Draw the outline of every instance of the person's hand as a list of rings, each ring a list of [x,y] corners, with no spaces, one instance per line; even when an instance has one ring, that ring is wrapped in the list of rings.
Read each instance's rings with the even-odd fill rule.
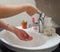
[[[32,37],[27,34],[24,30],[20,29],[17,29],[16,27],[14,34],[15,33],[17,37],[21,40],[28,41],[32,40]]]
[[[11,25],[6,23],[7,22],[3,22],[1,19],[0,22],[0,27],[9,31],[15,34],[19,39],[24,40],[32,40],[32,37],[27,34],[24,30],[20,29],[17,28]]]
[[[27,11],[28,15],[32,16],[33,15],[37,12],[38,12],[37,8],[33,6],[29,5],[27,8]]]

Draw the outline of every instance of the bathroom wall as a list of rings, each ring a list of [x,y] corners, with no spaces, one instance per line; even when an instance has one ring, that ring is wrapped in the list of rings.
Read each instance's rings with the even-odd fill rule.
[[[36,5],[40,11],[44,12],[46,15],[52,17],[54,22],[58,25],[60,26],[60,0],[35,0],[36,4]]]
[[[28,21],[29,22],[27,23],[31,23],[31,17],[25,12],[22,13],[11,17],[12,18],[8,18],[2,19],[8,23],[12,24],[12,25],[16,26],[20,25],[21,21],[24,20]],[[35,6],[35,1],[33,0],[0,0],[0,4],[9,5],[15,5],[26,4],[29,3],[27,4],[31,4]],[[30,20],[28,20],[28,19],[29,19]]]

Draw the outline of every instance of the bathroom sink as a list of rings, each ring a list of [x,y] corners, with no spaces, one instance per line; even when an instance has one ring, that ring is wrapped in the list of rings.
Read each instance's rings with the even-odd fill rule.
[[[28,30],[25,30],[29,35],[33,37],[33,40],[29,41],[23,41],[19,39],[16,35],[11,32],[4,30],[1,32],[0,33],[0,39],[3,43],[3,44],[8,46],[6,47],[10,46],[9,47],[20,49],[31,50],[42,50],[50,48],[55,46],[59,44],[60,42],[60,36],[57,34],[52,35],[54,36],[48,37],[41,33],[35,32],[37,31],[30,30],[26,29]],[[20,28],[20,27],[19,26],[19,28]]]

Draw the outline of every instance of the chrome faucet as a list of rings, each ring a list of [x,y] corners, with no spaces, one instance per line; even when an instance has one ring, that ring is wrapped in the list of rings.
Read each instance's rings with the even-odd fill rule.
[[[40,34],[40,20],[43,24],[44,16],[42,19],[42,13],[37,12],[38,15],[39,13],[39,16],[38,21],[28,25],[30,26],[28,27],[37,26],[38,26],[39,29],[38,30]]]

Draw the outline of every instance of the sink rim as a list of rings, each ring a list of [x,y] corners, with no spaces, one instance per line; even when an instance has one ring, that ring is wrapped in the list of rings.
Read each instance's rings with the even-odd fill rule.
[[[21,49],[25,49],[25,50],[44,50],[44,49],[49,49],[50,48],[58,45],[60,43],[60,40],[59,39],[60,39],[60,36],[57,34],[57,37],[56,38],[58,39],[56,40],[57,42],[49,46],[47,46],[47,47],[45,46],[47,44],[45,43],[45,45],[39,46],[38,47],[24,47],[24,46],[18,46],[18,45],[15,45],[8,42],[6,40],[4,40],[4,38],[0,38],[1,41],[8,45],[12,47],[14,47],[19,49],[21,48]],[[2,32],[5,32],[5,30],[4,30],[1,32],[0,35]],[[49,45],[49,43],[47,42],[48,44],[47,45]],[[49,41],[49,40],[48,41]],[[59,41],[58,40],[59,40]],[[44,47],[43,46],[44,46]]]

